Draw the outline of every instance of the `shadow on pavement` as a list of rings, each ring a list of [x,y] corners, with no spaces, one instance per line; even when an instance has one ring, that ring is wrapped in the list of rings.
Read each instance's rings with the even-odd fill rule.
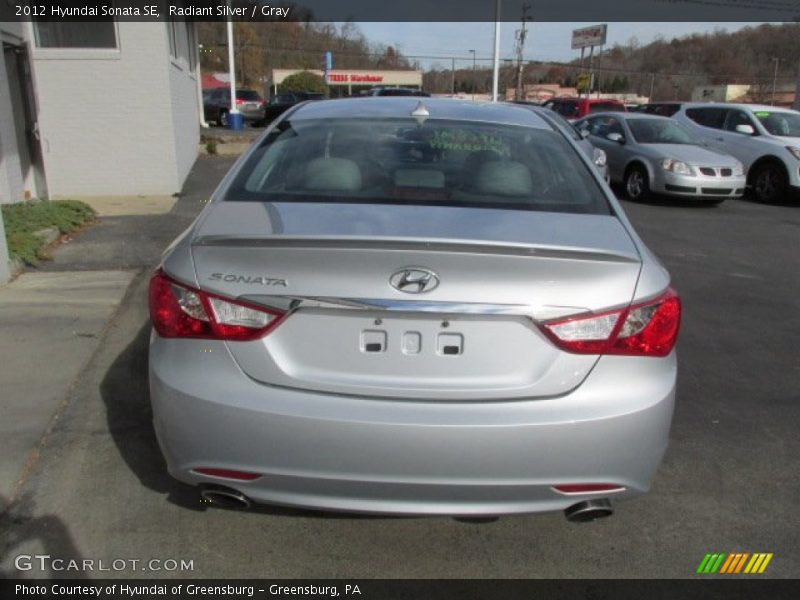
[[[633,201],[628,199],[622,194],[617,192],[616,197],[623,205],[628,204],[636,204],[646,206],[662,207],[666,208],[669,207],[688,208],[700,210],[714,210],[728,202],[733,202],[740,201],[740,199],[726,199],[720,202],[701,199],[686,199],[677,197],[661,196],[652,196],[640,201]]]
[[[227,510],[202,504],[197,489],[176,480],[168,474],[166,463],[161,453],[153,427],[148,382],[148,351],[150,328],[149,323],[142,327],[132,341],[114,361],[101,382],[100,391],[106,410],[109,431],[123,459],[142,484],[149,489],[167,496],[168,501],[178,506],[196,511]],[[248,511],[276,516],[333,519],[381,519],[401,517],[320,511],[262,504],[251,507]]]
[[[23,569],[18,571],[13,568],[9,570],[0,567],[0,579],[33,576],[41,579],[48,572],[51,578],[89,579],[82,569],[74,570],[69,568],[70,561],[75,561],[74,565],[81,566],[83,560],[74,543],[68,528],[60,518],[54,515],[32,516],[35,506],[30,494],[26,494],[15,503],[7,508],[0,516],[0,531],[4,531],[0,543],[0,560],[9,561],[13,566],[16,562],[16,556],[24,556],[20,563]],[[63,559],[62,570],[41,570],[39,561],[32,555],[49,555],[49,559]],[[34,550],[20,547],[31,541],[39,541]],[[0,495],[0,506],[7,506],[7,500]],[[15,548],[19,549],[17,554],[12,554]]]
[[[148,365],[147,361],[150,326],[146,323],[123,352],[115,359],[100,384],[100,392],[105,405],[109,431],[123,459],[144,486],[159,493],[167,495],[169,501],[182,507],[197,510],[204,510],[194,489],[170,477],[163,457],[159,448],[153,427],[148,385]]]

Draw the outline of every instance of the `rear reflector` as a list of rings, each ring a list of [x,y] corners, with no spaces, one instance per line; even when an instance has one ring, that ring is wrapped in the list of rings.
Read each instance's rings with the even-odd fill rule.
[[[681,302],[676,293],[671,288],[659,297],[624,308],[602,313],[556,320],[541,324],[542,331],[559,347],[568,352],[584,354],[603,354],[662,357],[668,355],[672,350],[676,342],[680,324],[681,310]]]
[[[160,269],[151,278],[149,292],[149,303],[151,320],[156,331],[161,337],[174,338],[196,338],[244,341],[261,338],[279,324],[284,314],[278,311],[255,306],[188,287],[171,279]]]
[[[244,481],[251,481],[260,478],[262,474],[227,469],[211,468],[198,468],[192,470],[196,473],[216,477]]]
[[[574,494],[603,493],[624,491],[626,487],[615,484],[592,483],[586,484],[565,484],[552,486],[552,489],[557,492],[564,494]]]

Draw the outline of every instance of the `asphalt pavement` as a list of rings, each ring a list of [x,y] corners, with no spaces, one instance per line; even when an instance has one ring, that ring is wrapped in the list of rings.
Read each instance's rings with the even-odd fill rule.
[[[202,505],[195,491],[169,478],[153,434],[147,387],[147,273],[169,241],[189,222],[232,161],[218,157],[199,160],[171,213],[103,224],[85,232],[72,249],[87,245],[64,265],[57,256],[51,269],[128,267],[137,270],[131,286],[70,393],[11,510],[2,516],[0,575],[47,577],[52,572],[14,570],[16,555],[42,553],[74,559],[169,559],[193,561],[191,571],[142,571],[132,568],[110,573],[55,573],[62,576],[177,577],[540,578],[690,578],[707,552],[772,552],[774,556],[764,577],[800,577],[800,534],[793,509],[800,492],[800,391],[800,352],[795,348],[800,330],[800,274],[796,247],[800,225],[800,205],[766,206],[746,201],[729,201],[715,207],[666,202],[624,205],[639,234],[670,269],[685,306],[679,348],[678,402],[668,452],[649,495],[617,504],[614,517],[587,524],[570,524],[558,513],[473,521],[448,518],[398,518],[333,514],[269,507],[247,512],[226,511]],[[127,238],[124,247],[106,245],[114,235]]]

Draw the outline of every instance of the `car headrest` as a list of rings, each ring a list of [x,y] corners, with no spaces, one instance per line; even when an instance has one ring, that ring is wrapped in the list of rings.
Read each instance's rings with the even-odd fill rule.
[[[475,186],[478,192],[492,195],[513,196],[530,196],[533,190],[533,185],[530,172],[526,166],[518,162],[510,161],[489,161],[480,166],[476,179]]]
[[[361,190],[362,180],[360,168],[354,161],[342,158],[317,158],[308,163],[305,174],[304,189],[324,191],[356,191]]]

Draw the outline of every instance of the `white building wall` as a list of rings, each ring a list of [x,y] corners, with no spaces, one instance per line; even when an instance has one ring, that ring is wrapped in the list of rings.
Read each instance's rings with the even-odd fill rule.
[[[23,181],[16,141],[16,137],[7,75],[5,65],[5,60],[0,59],[0,204],[20,200],[23,196]],[[2,214],[0,211],[0,285],[6,284],[10,277],[9,258]],[[3,41],[17,44],[22,41],[22,23],[0,22],[0,49]]]
[[[4,59],[0,56],[0,204],[13,202],[21,200],[24,194],[24,185],[17,144],[15,124],[5,63]],[[0,22],[0,45],[4,41],[17,44],[22,42],[22,23]],[[0,255],[0,263],[5,266],[5,262]]]
[[[162,23],[117,22],[118,50],[35,49],[33,57],[40,112],[39,116],[46,176],[51,198],[72,196],[172,194],[179,191],[188,170],[189,154],[197,155],[197,142],[179,157],[176,148],[177,132],[184,141],[190,139],[189,118],[181,118],[180,125],[174,125],[175,114],[181,110],[191,113],[196,103],[172,95],[173,85],[182,95],[183,79],[189,80],[188,74],[173,75],[166,26]],[[197,136],[198,124],[196,110],[191,127]]]
[[[197,157],[200,139],[199,126],[198,88],[196,74],[190,68],[189,64],[182,59],[171,59],[169,69],[169,80],[172,104],[171,113],[177,174],[178,181],[183,182],[187,176]],[[191,48],[191,52],[195,53],[195,49]]]

